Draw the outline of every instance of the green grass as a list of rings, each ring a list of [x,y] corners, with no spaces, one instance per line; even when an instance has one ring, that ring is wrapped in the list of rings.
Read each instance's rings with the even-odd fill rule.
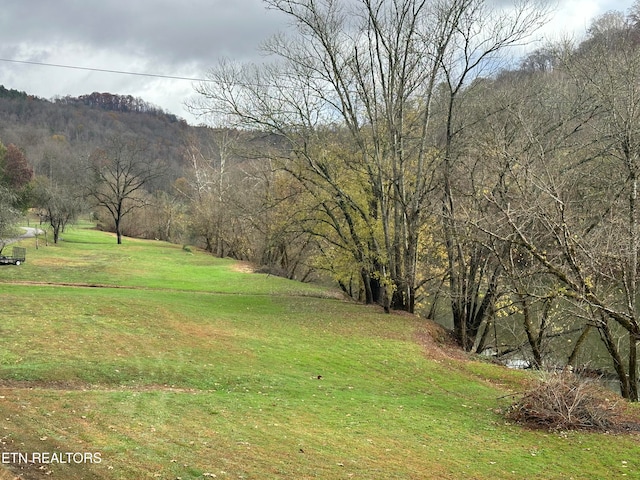
[[[89,285],[105,285],[151,289],[180,290],[226,293],[245,293],[271,295],[319,295],[327,292],[319,287],[308,284],[287,281],[281,278],[265,275],[248,276],[233,270],[234,262],[227,259],[217,259],[211,256],[184,251],[180,246],[167,244],[163,242],[125,239],[125,245],[117,245],[113,234],[87,229],[72,229],[62,235],[63,240],[58,244],[45,247],[43,239],[39,240],[40,248],[35,249],[35,239],[26,240],[21,244],[30,247],[28,260],[23,269],[1,272],[0,281],[34,281],[46,283],[73,283]]]
[[[275,277],[240,272],[235,263],[160,242],[127,239],[119,247],[110,234],[79,228],[65,233],[61,244],[35,249],[32,238],[22,243],[28,247],[27,261],[23,266],[0,268],[0,295],[3,311],[0,327],[0,424],[4,452],[101,452],[101,464],[3,465],[28,478],[92,478],[115,479],[147,478],[302,479],[515,479],[530,478],[565,479],[640,478],[640,445],[638,436],[530,431],[508,423],[497,411],[509,402],[503,397],[522,387],[527,375],[483,363],[433,355],[418,340],[426,325],[408,315],[384,315],[380,310],[337,299],[336,292]]]

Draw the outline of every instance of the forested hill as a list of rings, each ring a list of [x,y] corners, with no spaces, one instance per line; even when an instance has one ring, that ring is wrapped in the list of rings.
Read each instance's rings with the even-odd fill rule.
[[[93,92],[93,93],[76,97],[67,96],[55,99],[55,104],[77,105],[81,105],[104,110],[128,113],[142,113],[158,117],[162,117],[170,123],[181,122],[186,123],[184,120],[180,119],[174,114],[168,113],[156,106],[145,101],[140,98],[129,95],[120,95],[108,93],[103,93]]]
[[[0,86],[0,141],[5,145],[14,144],[24,151],[36,174],[49,174],[52,161],[85,156],[113,136],[125,133],[146,140],[155,150],[154,155],[167,163],[171,172],[167,179],[174,179],[182,175],[183,148],[186,137],[199,135],[200,128],[188,125],[186,121],[134,96],[95,92],[77,97],[61,97],[50,100],[37,97],[26,92]]]
[[[8,89],[2,85],[0,85],[0,98],[21,99],[26,99],[30,96],[25,92],[12,89]]]
[[[110,111],[129,113],[143,113],[159,117],[164,117],[169,123],[179,122],[186,123],[185,120],[181,119],[175,115],[167,112],[161,108],[132,95],[121,95],[104,92],[106,93],[95,92],[77,97],[67,96],[55,98],[51,101],[31,95],[23,91],[12,89],[8,89],[0,84],[0,99],[23,100],[32,100],[60,105],[66,105],[85,106]]]

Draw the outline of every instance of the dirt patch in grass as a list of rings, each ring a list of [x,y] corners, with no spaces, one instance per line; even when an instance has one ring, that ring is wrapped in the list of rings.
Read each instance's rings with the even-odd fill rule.
[[[22,480],[18,477],[7,471],[3,469],[0,469],[0,480]]]
[[[41,257],[43,258],[29,259],[33,265],[48,267],[58,267],[62,266],[67,267],[86,267],[93,264],[92,259],[89,257],[84,258],[80,257],[73,260],[67,258],[45,257]]]
[[[28,281],[16,281],[4,282],[0,281],[0,283],[8,283],[12,285],[25,286],[44,286],[63,287],[86,288],[112,288],[135,289],[141,290],[146,288],[131,286],[124,286],[113,284],[106,284],[90,283],[76,282],[72,283],[68,282],[50,282]]]
[[[37,380],[29,381],[0,379],[0,396],[4,396],[15,393],[20,390],[35,391],[51,390],[65,392],[79,391],[82,392],[102,392],[106,393],[121,392],[134,392],[145,393],[152,392],[175,393],[187,393],[192,394],[209,392],[206,390],[202,390],[191,388],[182,388],[169,385],[152,384],[138,385],[129,385],[111,386],[97,385],[79,382],[74,382],[50,380]]]
[[[247,262],[237,261],[239,262],[235,262],[231,267],[231,270],[242,273],[255,273],[256,269],[255,266]]]
[[[440,325],[433,321],[428,319],[423,319],[416,330],[415,335],[416,340],[424,349],[425,355],[429,358],[438,361],[447,359],[464,360],[468,360],[468,356],[459,348],[454,339],[452,333]]]
[[[229,332],[216,328],[211,325],[180,322],[172,322],[171,327],[178,331],[195,339],[224,338],[231,336]]]
[[[5,390],[24,389],[22,390],[44,389],[53,390],[76,391],[88,390],[92,388],[91,385],[74,382],[53,380],[39,381],[41,380],[33,381],[16,380],[6,379],[0,379],[0,391]]]

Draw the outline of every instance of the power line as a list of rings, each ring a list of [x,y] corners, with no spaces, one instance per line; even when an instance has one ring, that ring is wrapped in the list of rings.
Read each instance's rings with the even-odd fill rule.
[[[70,65],[57,64],[41,62],[17,60],[0,58],[0,61],[5,62],[23,64],[71,69],[89,71],[127,75],[141,76],[180,80],[203,82],[213,82],[210,79],[194,78],[157,74],[146,73],[125,71],[106,69],[86,67]]]

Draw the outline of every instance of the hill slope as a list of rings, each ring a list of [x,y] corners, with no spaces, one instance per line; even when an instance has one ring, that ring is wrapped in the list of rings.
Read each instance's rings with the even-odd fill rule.
[[[105,479],[154,478],[203,478],[442,479],[600,478],[640,475],[638,439],[597,434],[532,432],[507,423],[496,411],[506,401],[498,399],[521,387],[525,375],[453,355],[432,336],[434,328],[409,315],[390,315],[337,298],[336,294],[318,287],[242,271],[236,264],[160,242],[129,240],[119,247],[109,234],[81,228],[68,232],[60,244],[35,250],[33,240],[23,242],[29,249],[26,265],[1,268],[0,277],[3,319],[0,341],[0,416],[4,469],[25,478]],[[55,453],[67,463],[28,463],[36,452],[40,460]]]

